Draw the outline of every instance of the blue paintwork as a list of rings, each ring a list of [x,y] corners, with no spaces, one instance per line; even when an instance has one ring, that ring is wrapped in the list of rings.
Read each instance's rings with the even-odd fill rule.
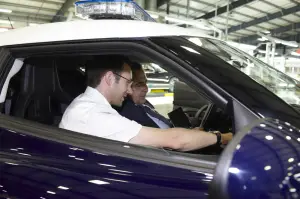
[[[42,197],[47,198],[103,198],[107,199],[132,198],[145,198],[149,199],[156,198],[206,198],[208,191],[208,184],[212,179],[212,174],[197,173],[188,169],[183,169],[130,159],[95,152],[38,138],[23,134],[1,129],[0,134],[0,198],[24,198],[33,199]],[[87,182],[91,180],[100,180],[111,184],[98,185]],[[61,186],[71,188],[68,190],[61,190],[56,187]],[[55,195],[47,193],[48,190],[56,193]],[[124,150],[132,150],[129,148],[124,148]]]
[[[239,199],[252,199],[261,198],[265,199],[274,198],[296,198],[300,197],[300,130],[286,123],[275,120],[271,122],[266,121],[249,130],[235,150],[229,171],[228,186],[227,188],[230,198]]]

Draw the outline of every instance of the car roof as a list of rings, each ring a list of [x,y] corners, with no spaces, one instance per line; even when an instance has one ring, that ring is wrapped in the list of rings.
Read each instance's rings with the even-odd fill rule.
[[[145,37],[168,36],[189,36],[210,37],[204,33],[201,29],[182,28],[177,26],[159,23],[133,20],[79,20],[75,21],[52,23],[40,25],[33,27],[27,27],[13,30],[2,33],[0,33],[0,46],[4,46],[22,44],[32,44],[48,42],[63,41],[88,40],[89,39],[118,38],[132,38]]]

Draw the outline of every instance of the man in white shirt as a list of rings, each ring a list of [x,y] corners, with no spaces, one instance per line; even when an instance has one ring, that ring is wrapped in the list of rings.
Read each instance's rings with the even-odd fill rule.
[[[180,128],[161,129],[145,127],[118,114],[118,112],[111,107],[111,105],[120,106],[129,92],[131,92],[132,75],[130,66],[124,57],[115,55],[97,57],[97,60],[92,61],[88,64],[86,69],[88,78],[88,86],[85,92],[73,100],[65,112],[59,127],[70,130],[96,136],[135,144],[146,145],[157,147],[163,147],[183,151],[196,150],[214,144],[227,144],[232,138],[232,133],[222,134],[213,134],[198,130],[192,130]]]

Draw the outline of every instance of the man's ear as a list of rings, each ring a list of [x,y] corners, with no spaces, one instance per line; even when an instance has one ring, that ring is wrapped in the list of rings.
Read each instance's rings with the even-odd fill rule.
[[[104,81],[105,81],[107,85],[111,86],[115,81],[115,75],[110,71],[108,72],[104,75]]]

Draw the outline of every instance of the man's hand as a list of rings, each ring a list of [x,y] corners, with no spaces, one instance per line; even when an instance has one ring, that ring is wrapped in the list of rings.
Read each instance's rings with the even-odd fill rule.
[[[221,134],[221,139],[222,145],[226,145],[232,140],[233,134],[231,133],[224,133],[226,134]]]

